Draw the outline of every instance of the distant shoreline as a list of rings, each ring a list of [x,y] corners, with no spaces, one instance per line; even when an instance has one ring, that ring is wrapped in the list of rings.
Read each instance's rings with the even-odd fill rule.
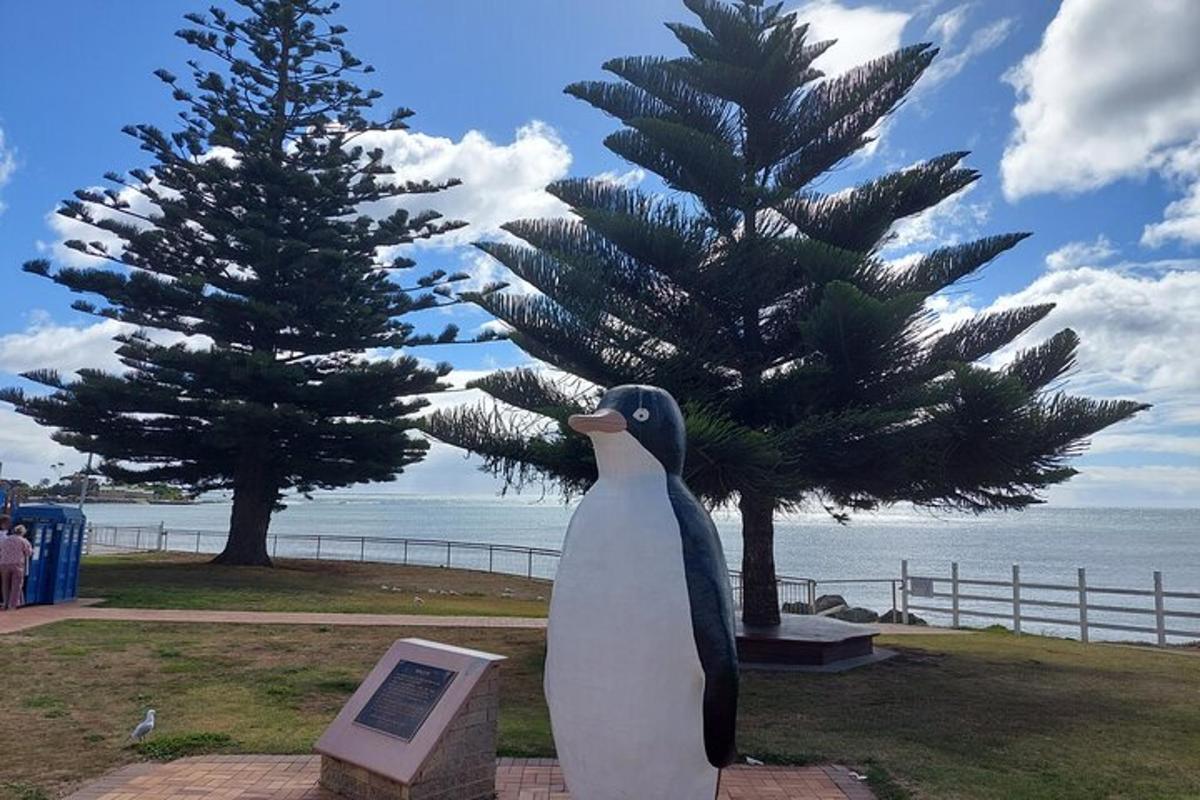
[[[187,499],[173,500],[123,497],[88,497],[85,502],[85,506],[105,504],[177,506],[185,506],[197,504],[197,500]],[[23,501],[27,504],[45,504],[78,505],[78,498],[50,497],[31,497]]]

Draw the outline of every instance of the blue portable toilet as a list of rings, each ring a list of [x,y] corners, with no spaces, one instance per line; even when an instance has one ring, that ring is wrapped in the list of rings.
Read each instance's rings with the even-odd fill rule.
[[[77,596],[80,564],[86,520],[82,512],[75,508],[55,505],[21,505],[14,512],[12,525],[23,524],[34,550],[26,580],[25,597],[27,604],[49,604],[70,601]]]

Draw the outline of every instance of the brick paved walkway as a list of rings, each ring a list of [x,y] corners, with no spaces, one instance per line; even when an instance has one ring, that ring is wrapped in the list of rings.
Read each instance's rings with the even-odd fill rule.
[[[318,787],[319,756],[249,756],[214,756],[187,758],[165,764],[138,763],[115,771],[69,796],[67,800],[289,800],[336,800],[337,796]],[[846,769],[835,766],[792,768],[738,766],[723,772],[719,800],[873,800],[873,794]],[[569,800],[556,762],[549,759],[500,759],[498,763],[497,800]]]

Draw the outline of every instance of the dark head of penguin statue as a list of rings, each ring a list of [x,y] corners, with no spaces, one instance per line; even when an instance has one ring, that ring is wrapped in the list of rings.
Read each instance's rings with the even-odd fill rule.
[[[568,420],[569,426],[575,431],[586,434],[627,432],[661,463],[668,475],[679,475],[682,471],[686,449],[686,436],[684,419],[678,404],[669,393],[658,387],[638,385],[624,385],[607,390],[594,413],[573,415]]]

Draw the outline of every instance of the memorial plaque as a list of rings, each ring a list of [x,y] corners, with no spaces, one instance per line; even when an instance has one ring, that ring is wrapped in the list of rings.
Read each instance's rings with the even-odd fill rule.
[[[372,669],[313,748],[321,755],[321,786],[347,800],[409,800],[435,797],[439,800],[492,800],[495,796],[496,747],[499,701],[499,672],[502,656],[419,639],[403,639],[394,643]]]
[[[356,723],[409,742],[428,717],[456,675],[455,671],[405,660],[398,662],[354,719]]]

